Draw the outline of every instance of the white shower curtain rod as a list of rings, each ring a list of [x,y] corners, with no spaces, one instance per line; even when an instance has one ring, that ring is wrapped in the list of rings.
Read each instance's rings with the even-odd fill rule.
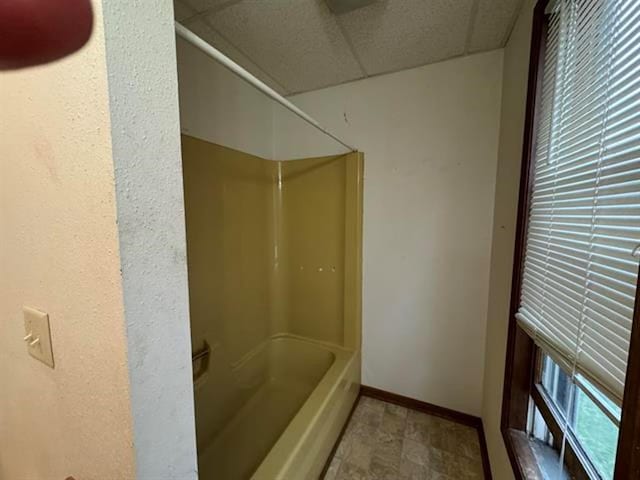
[[[349,145],[320,125],[318,122],[249,72],[234,62],[228,57],[178,22],[175,22],[175,30],[178,35],[202,51],[229,70],[292,112],[299,117],[336,141],[351,151],[356,151],[358,150]]]

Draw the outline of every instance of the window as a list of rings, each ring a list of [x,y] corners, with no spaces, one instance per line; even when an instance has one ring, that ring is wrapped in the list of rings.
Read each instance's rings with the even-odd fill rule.
[[[613,477],[618,439],[618,427],[622,410],[582,376],[577,376],[573,382],[570,374],[564,371],[548,356],[543,354],[540,383],[557,412],[562,423],[583,450],[584,455],[589,462],[589,466],[593,469],[603,478],[609,479]],[[550,432],[543,418],[543,424],[537,423],[542,428],[542,432],[535,432],[534,437],[553,445],[553,441],[547,442]]]
[[[516,476],[545,478],[545,462],[537,460],[553,451],[559,462],[570,477],[620,480],[640,478],[640,433],[640,334],[638,300],[638,277],[640,242],[640,0],[540,0],[535,9],[521,185],[503,407],[502,430]]]

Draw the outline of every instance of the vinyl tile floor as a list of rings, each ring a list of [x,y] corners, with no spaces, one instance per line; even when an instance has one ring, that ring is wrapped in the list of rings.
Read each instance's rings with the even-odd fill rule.
[[[484,478],[478,433],[476,429],[434,416],[371,398],[361,396],[323,480],[480,480]]]

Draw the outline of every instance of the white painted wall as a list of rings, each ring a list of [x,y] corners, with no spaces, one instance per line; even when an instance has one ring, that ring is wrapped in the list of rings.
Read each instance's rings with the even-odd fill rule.
[[[104,0],[104,17],[112,144],[124,306],[137,480],[171,479],[182,480],[197,479],[197,473],[186,252],[176,57],[172,1],[155,2],[153,9],[141,8],[139,2]]]
[[[180,103],[180,119],[182,132],[195,137],[262,157],[271,160],[273,153],[272,110],[272,100],[236,76],[186,41],[177,38],[177,54]]]
[[[532,18],[535,0],[526,0],[504,52],[504,64],[501,121],[495,201],[487,322],[486,352],[482,416],[494,479],[510,480],[513,476],[500,431],[500,421],[506,352],[508,317],[511,286],[519,185],[522,151]]]
[[[502,51],[494,51],[294,96],[290,100],[365,153],[364,214],[363,383],[477,416],[481,413],[490,254],[502,78]],[[313,155],[327,147],[313,138],[291,116],[274,113],[275,157],[288,158]]]
[[[133,479],[135,470],[124,311],[123,307],[110,128],[104,37],[100,2],[94,2],[95,28],[91,41],[81,52],[51,65],[0,74],[0,283],[0,478],[8,480],[63,479],[72,474],[76,479]],[[30,305],[49,313],[56,366],[54,370],[28,356],[24,343],[22,305]]]
[[[288,151],[290,158],[299,158],[308,154],[307,142],[313,149],[314,156],[339,154],[349,152],[344,147],[298,117],[294,114],[223,67],[201,51],[179,37],[177,43],[177,57],[181,131],[185,134],[267,159],[282,160],[274,156],[274,147],[275,135],[273,130],[274,118],[287,119],[287,123],[295,126],[294,133],[302,137],[298,156],[292,146]]]

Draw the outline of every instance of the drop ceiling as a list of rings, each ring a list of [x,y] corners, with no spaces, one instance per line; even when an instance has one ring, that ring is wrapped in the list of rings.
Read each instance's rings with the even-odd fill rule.
[[[523,0],[378,0],[367,6],[339,15],[332,13],[324,0],[174,0],[176,19],[191,30],[280,93],[286,95],[317,89],[350,81],[436,62],[460,56],[504,47]]]

